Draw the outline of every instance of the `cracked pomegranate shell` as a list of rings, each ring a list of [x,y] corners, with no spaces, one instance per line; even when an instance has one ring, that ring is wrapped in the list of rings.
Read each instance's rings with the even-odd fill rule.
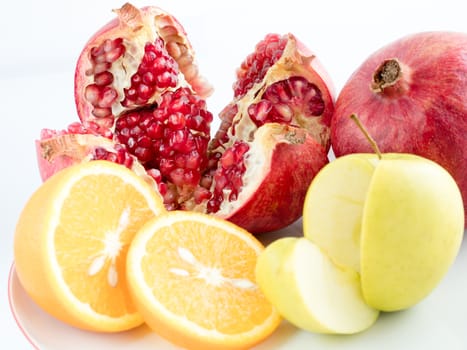
[[[191,210],[205,212],[231,221],[254,233],[273,231],[289,225],[300,217],[307,188],[315,175],[328,161],[330,142],[330,122],[334,107],[334,93],[330,78],[314,54],[292,35],[267,34],[238,68],[232,99],[220,113],[220,129],[212,134],[211,125],[213,117],[205,101],[213,89],[198,72],[194,51],[181,24],[171,15],[156,7],[137,8],[127,3],[122,8],[116,11],[117,17],[92,36],[79,57],[75,74],[75,100],[80,121],[60,131],[45,129],[36,143],[40,173],[44,180],[62,168],[78,162],[105,159],[127,166],[149,181],[161,195],[168,210]]]

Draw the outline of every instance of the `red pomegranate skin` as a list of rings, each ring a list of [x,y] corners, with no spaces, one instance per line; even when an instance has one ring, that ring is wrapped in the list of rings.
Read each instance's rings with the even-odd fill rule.
[[[258,187],[253,189],[254,195],[250,197],[236,210],[228,214],[225,218],[255,234],[274,231],[290,225],[302,216],[303,205],[308,186],[316,175],[329,161],[326,150],[308,133],[304,129],[287,126],[280,126],[284,131],[277,135],[277,140],[271,150],[267,167],[261,174],[263,178]]]
[[[452,32],[424,32],[413,34],[399,39],[376,51],[355,71],[346,83],[338,96],[331,124],[331,144],[336,157],[351,153],[371,152],[372,148],[362,133],[349,117],[353,113],[357,114],[362,123],[377,143],[382,152],[413,153],[432,160],[444,167],[455,179],[461,191],[465,208],[467,208],[467,34]],[[400,66],[400,75],[390,84],[379,88],[375,82],[375,74],[384,63],[396,59]]]

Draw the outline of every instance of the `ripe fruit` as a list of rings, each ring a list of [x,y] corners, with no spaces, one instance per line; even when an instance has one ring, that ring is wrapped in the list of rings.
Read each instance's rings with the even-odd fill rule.
[[[463,235],[464,215],[461,194],[453,178],[439,165],[427,159],[412,154],[383,154],[380,159],[376,154],[352,154],[338,158],[323,168],[313,181],[306,196],[303,218],[304,235],[318,246],[339,266],[344,266],[360,272],[363,294],[366,302],[374,308],[385,311],[391,311],[409,308],[423,299],[437,286],[453,262],[459,250]]]
[[[173,211],[147,222],[135,237],[129,249],[127,259],[127,275],[129,287],[137,306],[147,323],[153,330],[173,343],[188,349],[246,349],[261,341],[271,334],[279,324],[281,318],[256,285],[254,273],[257,257],[263,250],[261,243],[248,232],[229,222],[204,214],[192,212]]]
[[[95,161],[69,167],[51,177],[39,187],[29,200],[20,215],[15,232],[14,243],[15,268],[20,282],[33,300],[44,310],[60,320],[76,327],[92,331],[115,332],[130,329],[142,324],[143,320],[130,297],[125,276],[125,261],[129,244],[135,234],[147,220],[165,211],[162,200],[152,188],[133,172],[120,165],[105,161]]]
[[[341,91],[337,100],[331,127],[332,148],[337,156],[353,153],[370,151],[368,143],[347,117],[356,112],[383,152],[413,153],[432,160],[444,167],[453,176],[462,192],[465,208],[467,208],[467,62],[467,34],[448,32],[425,32],[407,36],[393,42],[375,52],[354,72]]]
[[[159,102],[165,92],[175,90],[180,87],[191,87],[202,97],[207,97],[212,89],[199,74],[194,57],[194,52],[183,28],[175,18],[158,7],[150,6],[139,9],[126,2],[120,9],[114,10],[117,16],[94,34],[86,44],[78,59],[75,75],[75,98],[78,114],[83,123],[96,123],[103,132],[114,126],[115,119],[125,111],[147,107]]]
[[[75,77],[75,97],[81,124],[73,124],[64,131],[45,130],[37,144],[39,168],[44,178],[63,167],[83,160],[106,159],[128,166],[151,180],[163,197],[166,208],[200,211],[230,220],[255,233],[274,230],[287,226],[300,217],[306,189],[316,172],[328,162],[327,155],[330,146],[329,129],[334,103],[330,80],[315,55],[292,35],[268,34],[240,66],[234,88],[234,98],[221,113],[221,127],[210,141],[210,125],[213,118],[204,100],[210,90],[194,64],[194,53],[179,22],[158,8],[149,7],[139,10],[127,3],[117,12],[118,17],[95,34],[86,45],[78,61]],[[163,59],[166,63],[161,73],[158,62]],[[151,84],[147,81],[152,73]]]
[[[306,238],[287,237],[279,239],[268,245],[258,259],[256,270],[257,281],[266,296],[278,310],[282,316],[298,327],[312,332],[325,333],[351,334],[363,331],[372,325],[380,313],[366,304],[362,296],[359,274],[354,269],[334,265],[331,259],[316,245]]]

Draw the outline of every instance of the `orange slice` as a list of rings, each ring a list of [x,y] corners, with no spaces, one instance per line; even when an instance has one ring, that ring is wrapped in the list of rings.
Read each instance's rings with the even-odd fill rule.
[[[255,237],[243,229],[229,222],[205,214],[173,211],[157,217],[146,223],[135,237],[129,248],[127,259],[127,275],[130,291],[138,308],[146,322],[153,330],[175,344],[190,349],[246,349],[266,338],[275,330],[281,320],[278,313],[261,292],[255,280],[255,267],[258,256],[265,248]]]
[[[147,220],[165,211],[160,196],[143,180],[127,168],[107,161],[92,161],[73,166],[61,171],[43,183],[31,197],[20,215],[15,232],[14,243],[15,265],[19,280],[32,299],[47,312],[66,323],[83,329],[108,332],[126,330],[140,325],[143,321],[132,301],[127,287],[125,269],[128,246],[134,235]]]

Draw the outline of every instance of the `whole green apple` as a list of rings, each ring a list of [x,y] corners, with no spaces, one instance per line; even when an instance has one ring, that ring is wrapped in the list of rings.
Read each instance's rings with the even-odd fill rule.
[[[312,182],[306,196],[303,215],[304,235],[320,247],[338,265],[352,268],[360,273],[363,296],[368,305],[378,310],[393,311],[408,308],[425,298],[439,283],[455,259],[461,244],[464,228],[464,211],[460,190],[448,172],[435,162],[411,154],[352,154],[339,158],[325,166]]]

